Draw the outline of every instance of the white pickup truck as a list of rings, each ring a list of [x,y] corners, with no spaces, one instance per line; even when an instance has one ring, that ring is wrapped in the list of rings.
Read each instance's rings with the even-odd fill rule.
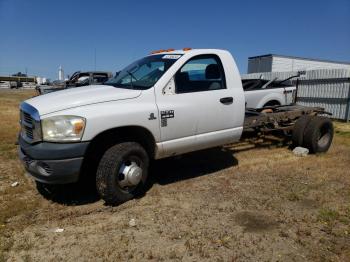
[[[277,78],[269,80],[261,79],[243,79],[242,81],[243,89],[245,94],[246,106],[248,108],[259,108],[284,105],[289,105],[294,103],[296,99],[296,87],[289,83],[289,79],[299,76],[294,76],[284,80],[277,80]]]
[[[58,184],[73,183],[85,176],[92,175],[96,182],[97,191],[107,204],[118,204],[131,199],[144,190],[148,174],[149,163],[151,159],[159,159],[239,141],[244,130],[251,130],[261,133],[278,130],[291,135],[294,145],[304,146],[314,153],[327,151],[332,141],[333,135],[332,122],[327,118],[316,115],[327,113],[321,108],[311,108],[299,106],[283,106],[267,109],[245,109],[245,100],[240,75],[233,58],[228,51],[211,49],[184,49],[155,52],[133,63],[120,72],[118,76],[99,86],[80,87],[56,92],[32,98],[23,102],[20,107],[21,122],[21,131],[19,137],[19,156],[23,163],[28,174],[35,178],[39,187],[49,193]]]

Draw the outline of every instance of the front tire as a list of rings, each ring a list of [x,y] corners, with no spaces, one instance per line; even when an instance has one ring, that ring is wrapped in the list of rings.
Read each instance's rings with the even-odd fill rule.
[[[125,142],[123,143],[117,144],[108,149],[101,158],[97,171],[96,178],[96,187],[99,194],[104,201],[109,205],[117,205],[132,199],[144,192],[145,187],[148,174],[149,158],[147,153],[141,145],[135,142]]]

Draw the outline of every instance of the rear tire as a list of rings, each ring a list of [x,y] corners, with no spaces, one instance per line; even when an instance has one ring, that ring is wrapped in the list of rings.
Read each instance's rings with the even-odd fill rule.
[[[294,125],[292,133],[292,138],[293,146],[295,147],[304,145],[304,136],[305,130],[312,118],[312,116],[307,115],[303,115],[298,119]]]
[[[125,142],[113,146],[105,152],[101,159],[97,169],[96,180],[96,184],[97,190],[102,199],[109,205],[117,205],[132,199],[144,192],[145,187],[148,174],[149,158],[144,148],[140,144],[133,142]],[[135,176],[138,181],[136,185]]]
[[[324,117],[317,117],[312,118],[307,126],[305,130],[304,141],[304,146],[309,149],[311,153],[320,153],[327,152],[332,142],[334,133],[333,125],[332,121],[328,118]]]

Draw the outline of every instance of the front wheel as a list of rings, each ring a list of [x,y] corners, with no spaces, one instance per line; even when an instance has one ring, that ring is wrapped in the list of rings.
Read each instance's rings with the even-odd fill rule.
[[[144,191],[148,174],[149,158],[147,153],[140,144],[133,142],[125,142],[113,146],[105,152],[101,159],[97,170],[96,179],[96,184],[97,190],[102,199],[107,203],[105,204],[113,205],[120,204],[132,199]]]

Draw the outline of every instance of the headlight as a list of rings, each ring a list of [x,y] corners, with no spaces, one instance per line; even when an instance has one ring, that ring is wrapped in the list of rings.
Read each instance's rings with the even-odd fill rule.
[[[43,140],[51,142],[80,141],[82,137],[84,131],[85,125],[85,118],[77,116],[54,116],[42,120],[42,128]]]

